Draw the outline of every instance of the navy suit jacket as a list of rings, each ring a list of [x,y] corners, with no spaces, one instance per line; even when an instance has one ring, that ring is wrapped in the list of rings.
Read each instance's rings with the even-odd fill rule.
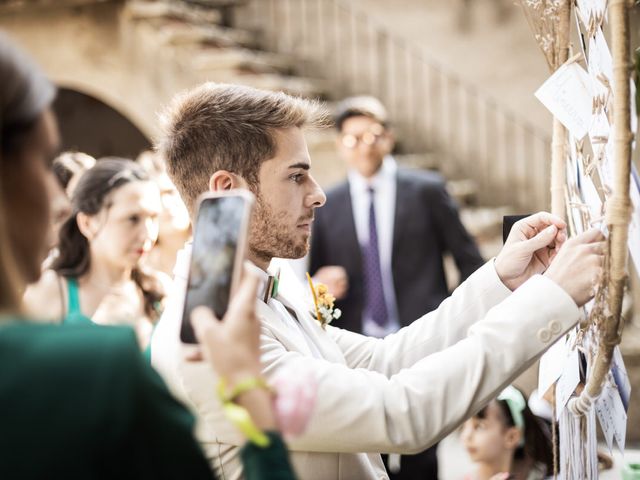
[[[452,253],[461,276],[461,282],[484,263],[479,251],[472,238],[461,223],[456,205],[446,191],[443,179],[437,173],[418,170],[398,169],[392,253],[392,271],[399,321],[402,327],[437,307],[448,294],[443,264],[443,254],[448,251]],[[349,183],[345,181],[327,192],[327,201],[324,207],[316,210],[310,253],[310,272],[315,273],[321,266],[338,265],[346,269],[349,281],[349,290],[347,296],[335,305],[343,311],[342,318],[334,322],[335,326],[362,333],[362,314],[364,303],[362,256],[357,236],[351,202]]]

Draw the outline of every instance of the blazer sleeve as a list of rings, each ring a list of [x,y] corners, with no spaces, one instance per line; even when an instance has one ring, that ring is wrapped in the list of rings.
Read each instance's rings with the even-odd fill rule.
[[[502,302],[489,310],[483,319],[471,326],[467,337],[449,348],[425,357],[390,377],[375,371],[351,368],[347,365],[304,356],[296,352],[287,351],[275,336],[262,338],[262,360],[266,370],[272,372],[290,362],[306,364],[315,371],[318,387],[315,409],[305,434],[288,442],[290,449],[296,451],[337,452],[383,452],[416,453],[438,441],[485,404],[528,367],[558,338],[578,321],[580,312],[573,300],[557,285],[545,277],[535,276]]]
[[[474,240],[461,222],[456,203],[446,190],[444,182],[438,182],[430,185],[427,190],[428,199],[427,203],[431,209],[435,223],[436,232],[445,250],[451,252],[460,274],[460,283],[467,278],[484,263],[484,261]]]
[[[339,346],[351,368],[363,368],[376,371],[389,376],[409,367],[426,356],[442,350],[456,343],[466,337],[470,326],[485,316],[488,310],[505,299],[512,293],[500,280],[495,270],[493,261],[489,261],[455,290],[451,296],[444,300],[436,310],[428,313],[397,332],[381,339],[366,336],[333,327],[327,327],[328,332]]]

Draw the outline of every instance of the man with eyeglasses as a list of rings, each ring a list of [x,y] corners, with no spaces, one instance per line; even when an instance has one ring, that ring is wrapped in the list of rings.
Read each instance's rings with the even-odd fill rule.
[[[316,212],[310,256],[310,268],[316,280],[326,284],[338,299],[337,306],[344,312],[335,325],[356,332],[381,338],[409,324],[423,312],[434,310],[448,294],[442,256],[449,251],[455,260],[462,281],[483,264],[483,260],[473,240],[460,221],[456,206],[446,191],[444,181],[436,173],[398,168],[391,154],[395,141],[384,106],[376,98],[360,96],[345,99],[336,108],[335,121],[338,132],[338,152],[349,168],[348,179],[327,193],[327,204]],[[417,455],[389,458],[387,464],[392,480],[437,479],[436,447]]]

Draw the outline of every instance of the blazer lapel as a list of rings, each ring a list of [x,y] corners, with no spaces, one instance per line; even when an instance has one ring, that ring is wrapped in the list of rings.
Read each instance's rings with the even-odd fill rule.
[[[312,353],[308,345],[301,336],[303,332],[298,332],[292,331],[291,326],[285,322],[280,313],[259,299],[257,302],[257,310],[256,312],[266,326],[271,332],[286,349],[290,351],[296,351],[302,353],[307,356],[312,356]]]
[[[290,300],[281,294],[278,297],[282,304],[294,311],[296,315],[296,319],[307,338],[317,347],[321,354],[322,358],[333,362],[345,364],[344,355],[337,345],[320,325],[318,321],[311,315],[312,306],[310,302]],[[310,350],[308,354],[312,355]]]
[[[400,254],[401,248],[401,241],[403,234],[403,226],[407,225],[409,215],[411,214],[410,208],[411,204],[411,186],[410,182],[406,181],[405,173],[399,169],[396,173],[396,200],[394,218],[393,245],[392,246],[392,269],[393,271],[394,259]]]
[[[360,250],[353,213],[353,208],[349,183],[346,181],[336,194],[328,220],[332,225],[331,231],[336,233],[336,247],[348,252],[359,252]],[[360,271],[362,268],[360,255],[351,255],[351,260],[354,265],[354,271]]]

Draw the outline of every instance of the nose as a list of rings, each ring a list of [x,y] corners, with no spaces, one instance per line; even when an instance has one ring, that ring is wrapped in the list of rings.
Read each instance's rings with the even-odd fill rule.
[[[306,203],[305,207],[310,208],[317,208],[323,206],[326,202],[326,196],[323,190],[312,176],[310,176],[310,191],[306,197]]]

